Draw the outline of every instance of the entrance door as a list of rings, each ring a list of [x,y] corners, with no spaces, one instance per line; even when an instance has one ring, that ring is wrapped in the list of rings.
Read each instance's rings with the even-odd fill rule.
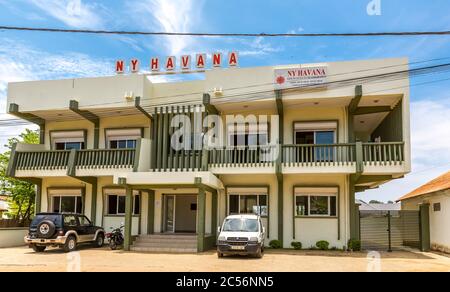
[[[164,195],[164,220],[163,231],[171,233],[175,232],[175,196],[173,195]]]
[[[197,195],[176,195],[175,222],[175,232],[184,233],[196,233],[196,224],[197,202]]]
[[[164,195],[163,229],[163,232],[172,233],[196,233],[196,224],[197,202],[197,195],[187,195]]]

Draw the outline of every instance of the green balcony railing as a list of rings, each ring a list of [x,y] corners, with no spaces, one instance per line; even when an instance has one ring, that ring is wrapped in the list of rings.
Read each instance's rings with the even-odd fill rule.
[[[97,169],[110,168],[131,168],[135,165],[136,153],[136,149],[96,149],[94,150],[81,150],[77,151],[75,164],[77,168],[84,169],[99,168]]]
[[[306,166],[325,165],[339,166],[350,165],[356,161],[355,144],[346,143],[348,144],[309,144],[287,145],[283,145],[283,162],[285,166],[292,167]]]
[[[28,152],[16,152],[16,166],[15,164],[17,170],[41,170],[45,169],[52,170],[59,170],[67,168],[69,159],[70,151],[32,151]]]
[[[384,166],[391,165],[397,165],[401,164],[404,160],[404,142],[386,142],[382,143],[362,143],[363,160],[365,165],[380,165]]]
[[[204,162],[207,161],[207,157],[203,156],[206,154],[206,150],[182,150],[176,151],[172,150],[166,157],[157,157],[157,162],[156,160],[154,171],[190,171],[207,170]]]
[[[209,149],[209,165],[215,167],[238,167],[242,166],[253,167],[261,167],[274,165],[278,156],[278,150],[277,146],[271,145],[261,145],[257,146],[230,146],[222,148]]]

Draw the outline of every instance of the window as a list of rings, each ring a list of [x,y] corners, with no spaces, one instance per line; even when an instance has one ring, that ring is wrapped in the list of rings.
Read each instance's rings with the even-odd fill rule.
[[[316,144],[321,145],[328,144],[332,144],[336,143],[336,136],[337,122],[297,122],[294,126],[294,130],[295,144],[301,144],[312,145]],[[307,151],[303,157],[303,162],[322,161],[333,161],[334,152],[332,147],[322,146],[324,147],[315,147],[313,151]]]
[[[86,130],[76,130],[74,131],[55,131],[50,133],[51,142],[53,149],[58,150],[85,149],[85,142]]]
[[[55,150],[70,150],[74,149],[79,150],[84,149],[85,145],[84,146],[84,142],[59,142],[55,143]]]
[[[254,193],[250,190],[244,190],[240,193],[238,189],[230,189],[229,194],[229,214],[257,214],[261,216],[268,216],[268,197],[266,189],[257,190],[256,188]]]
[[[309,188],[297,188],[295,191],[295,216],[308,216],[337,217],[337,189],[333,188],[321,188],[317,189]]]
[[[136,148],[136,141],[135,139],[133,140],[111,140],[109,146],[110,149],[132,149]]]
[[[52,210],[53,212],[62,213],[76,213],[78,214],[82,213],[82,200],[81,195],[79,196],[63,195],[53,195],[52,198]]]
[[[72,227],[76,227],[78,225],[76,217],[73,215],[68,215],[64,216],[64,226]]]
[[[87,217],[83,216],[79,216],[78,219],[79,221],[79,225],[82,226],[90,226],[91,224],[90,220]]]
[[[244,127],[239,127],[233,123],[228,126],[228,146],[248,146],[267,145],[269,141],[268,138],[268,124],[248,124]]]
[[[440,212],[441,210],[441,203],[434,203],[433,206],[433,211],[436,212]]]
[[[110,215],[125,215],[125,211],[126,197],[124,194],[108,194],[107,197],[107,214]],[[135,215],[139,215],[140,213],[140,195],[136,193],[133,197],[133,214]]]
[[[131,129],[109,129],[105,131],[106,138],[106,142],[107,148],[112,149],[132,149],[136,148],[137,142],[138,139],[142,138],[142,128],[133,128]]]

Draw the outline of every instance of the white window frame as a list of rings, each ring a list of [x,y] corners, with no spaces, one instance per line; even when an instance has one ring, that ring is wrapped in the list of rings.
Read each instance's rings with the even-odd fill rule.
[[[238,206],[239,214],[242,214],[240,213],[241,207],[240,209],[241,200],[241,196],[257,196],[257,205],[259,208],[260,204],[259,200],[260,200],[259,196],[264,195],[266,196],[266,202],[267,206],[266,215],[259,215],[263,218],[268,217],[269,215],[269,196],[268,192],[266,188],[229,188],[227,194],[228,205],[227,208],[227,214],[230,215],[230,196],[237,196],[239,197],[238,202]]]
[[[112,190],[108,190],[108,191],[105,195],[105,207],[106,205],[105,212],[105,216],[125,216],[125,213],[120,213],[118,212],[119,208],[119,197],[125,197],[126,199],[126,195],[123,190],[118,190],[116,191]],[[117,196],[117,199],[116,214],[110,214],[109,211],[109,197],[112,196]],[[136,214],[135,211],[136,206],[135,203],[136,197],[139,196],[139,201],[143,198],[139,195],[141,195],[139,191],[134,191],[133,194],[133,216],[136,216],[141,215],[142,211],[142,206],[140,203],[140,210],[139,214]]]
[[[86,142],[86,131],[84,130],[69,130],[65,131],[58,131],[50,132],[50,140],[52,149],[56,149],[56,144],[59,143],[65,143],[63,144],[72,143],[84,143],[84,148],[82,147],[79,148],[83,149],[87,147]],[[65,149],[66,151],[66,147],[65,145]]]
[[[337,188],[296,188],[295,191],[293,206],[294,208],[294,217],[314,217],[335,218],[339,216],[339,194]],[[328,197],[328,214],[310,214],[311,208],[311,197]],[[297,197],[307,197],[308,211],[308,215],[297,215]],[[331,197],[335,197],[336,205],[335,207],[336,211],[336,215],[331,215]]]
[[[269,123],[265,124],[245,124],[245,128],[244,132],[239,125],[233,124],[227,124],[227,147],[239,147],[250,146],[269,145]],[[252,135],[256,135],[258,140],[256,144],[240,145],[232,145],[234,141],[233,137],[237,135],[246,135],[250,136],[250,131]],[[259,144],[259,135],[266,135],[266,144]],[[252,129],[252,131],[249,130]]]
[[[312,121],[312,122],[305,121],[303,122],[294,122],[294,141],[296,144],[296,133],[309,132],[313,132],[314,134],[314,144],[317,144],[316,135],[317,132],[333,132],[333,143],[337,143],[337,130],[338,124],[336,121],[328,122],[322,121],[316,122]],[[295,126],[303,124],[303,125],[304,126],[299,129]]]
[[[142,138],[142,128],[129,128],[123,129],[117,128],[119,129],[106,129],[105,134],[106,147],[107,149],[111,149],[110,144],[111,141],[126,141],[126,143],[129,141],[133,140],[137,141]]]

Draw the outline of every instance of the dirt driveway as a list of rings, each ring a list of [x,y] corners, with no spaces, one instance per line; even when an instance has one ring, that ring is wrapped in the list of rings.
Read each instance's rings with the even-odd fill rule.
[[[66,254],[56,249],[51,249],[39,255],[26,247],[0,249],[0,271],[116,271],[178,271],[182,272],[199,271],[252,271],[256,272],[285,271],[387,271],[450,271],[450,257],[430,253],[410,252],[405,251],[389,253],[381,253],[381,260],[377,261],[377,254],[357,253],[306,251],[272,250],[267,252],[262,260],[242,257],[227,257],[219,260],[214,252],[207,252],[199,254],[148,254],[116,251],[112,251],[107,248],[98,249],[82,248],[77,252]]]

